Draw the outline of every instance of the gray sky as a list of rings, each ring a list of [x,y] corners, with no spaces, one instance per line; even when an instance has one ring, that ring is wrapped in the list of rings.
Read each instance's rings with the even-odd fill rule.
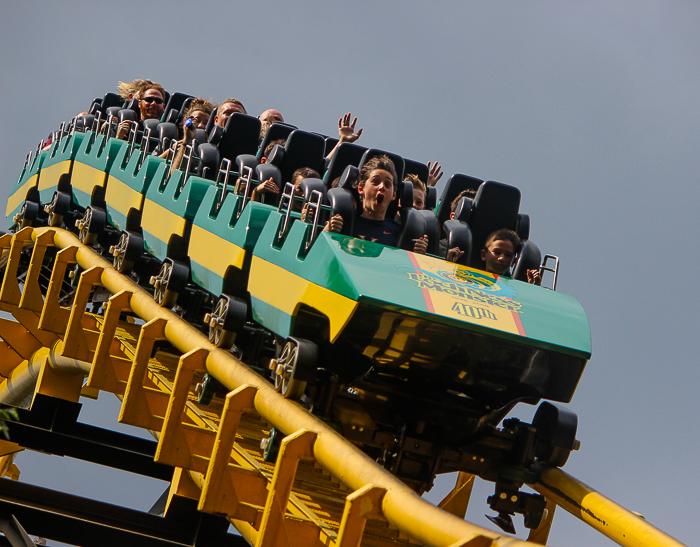
[[[531,215],[531,237],[543,251],[562,257],[559,290],[574,295],[587,311],[593,335],[593,356],[569,407],[579,415],[581,451],[574,453],[564,469],[685,543],[696,544],[700,534],[692,515],[700,482],[697,392],[700,375],[695,349],[700,301],[694,285],[698,269],[700,155],[696,152],[700,134],[699,3],[685,2],[320,2],[166,2],[19,2],[0,0],[0,95],[3,100],[0,158],[5,174],[0,187],[3,202],[27,152],[63,120],[88,107],[93,98],[115,89],[117,81],[151,77],[169,89],[215,99],[240,98],[252,115],[274,106],[289,122],[309,130],[334,134],[340,114],[351,110],[365,130],[359,144],[383,148],[420,161],[439,160],[447,174],[462,173],[519,186],[523,194],[521,210]],[[58,458],[30,454],[17,460],[24,480],[147,509],[164,486],[122,480],[122,475],[99,470],[92,480],[83,468]],[[612,543],[559,510],[549,542],[561,546],[608,545]],[[111,425],[116,421],[116,401],[85,409],[83,419]],[[484,527],[490,484],[475,495],[469,517]],[[534,409],[523,406],[515,415],[529,419]]]

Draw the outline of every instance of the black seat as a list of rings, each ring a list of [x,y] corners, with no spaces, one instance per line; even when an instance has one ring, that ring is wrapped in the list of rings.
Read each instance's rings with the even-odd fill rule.
[[[413,251],[416,239],[420,239],[426,232],[426,222],[422,212],[411,208],[409,208],[405,217],[403,220],[402,228],[398,239],[396,247],[408,251]]]
[[[467,265],[484,270],[484,264],[479,253],[483,247],[487,237],[494,231],[503,228],[515,230],[517,226],[518,216],[521,194],[518,188],[493,181],[486,181],[479,186],[468,221],[472,235],[472,251]]]
[[[426,210],[435,211],[437,204],[437,188],[433,186],[434,187],[427,187],[426,190],[425,200],[424,207]]]
[[[168,122],[161,122],[157,128],[157,135],[160,142],[158,148],[160,152],[167,151],[173,141],[178,139],[178,131],[176,125],[172,123]]]
[[[436,214],[431,210],[425,209],[416,211],[423,217],[425,224],[425,230],[424,234],[428,236],[428,242],[427,253],[434,255],[437,255],[439,250],[440,230],[440,226]]]
[[[451,205],[455,198],[463,191],[469,189],[477,190],[483,181],[483,180],[473,177],[461,174],[454,174],[447,182],[443,190],[438,207],[437,212],[438,219],[441,224],[449,219],[451,211]]]
[[[468,221],[470,217],[473,203],[471,199],[467,197],[463,197],[460,201],[455,211],[455,215],[453,219],[449,219],[443,224],[443,228],[447,241],[447,250],[458,247],[463,253],[456,263],[467,266],[472,249],[472,236]]]
[[[404,173],[404,178],[410,174],[417,175],[422,182],[427,185],[429,176],[429,170],[427,164],[422,163],[417,161],[408,159],[404,159],[405,166]]]
[[[264,156],[264,152],[269,143],[281,139],[287,139],[290,134],[296,129],[296,126],[284,123],[277,122],[270,125],[259,147],[257,155],[259,161]]]
[[[111,107],[122,107],[125,101],[121,96],[115,93],[106,93],[102,99],[100,103],[100,109],[104,115],[108,115],[106,110]]]
[[[364,147],[351,143],[344,142],[340,144],[338,148],[331,159],[323,178],[327,186],[330,187],[334,179],[342,175],[347,166],[359,166],[364,154],[368,149]]]
[[[325,146],[325,141],[320,135],[299,130],[294,130],[287,139],[282,160],[273,162],[271,158],[271,163],[276,163],[279,167],[283,181],[290,182],[293,174],[297,169],[304,167],[308,167],[318,172],[322,169]]]
[[[234,113],[228,119],[218,144],[219,153],[221,158],[235,161],[237,156],[241,154],[254,154],[257,152],[261,123],[259,118],[240,113]]]
[[[173,92],[166,101],[164,112],[166,115],[172,110],[173,110],[179,113],[178,120],[172,123],[177,123],[183,111],[186,102],[190,102],[194,97],[191,95],[178,92]],[[167,121],[173,121],[168,119]]]
[[[370,159],[377,156],[386,155],[391,159],[394,165],[398,181],[403,181],[404,177],[405,163],[403,158],[396,154],[378,149],[367,149],[363,155],[359,166],[360,170],[364,164]]]
[[[325,139],[325,150],[324,155],[328,155],[339,142],[339,139],[334,137],[330,137],[326,136]],[[350,144],[352,143],[348,143],[346,144]]]
[[[518,280],[527,282],[527,270],[534,269],[539,269],[541,261],[541,253],[538,247],[533,242],[528,240],[524,244],[520,252],[520,255],[513,274],[513,278]]]

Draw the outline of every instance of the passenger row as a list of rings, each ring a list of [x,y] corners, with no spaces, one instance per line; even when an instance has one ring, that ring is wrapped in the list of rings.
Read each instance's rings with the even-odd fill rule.
[[[278,110],[268,109],[258,118],[249,115],[238,99],[228,99],[216,107],[206,100],[179,93],[168,94],[161,86],[148,80],[120,84],[120,95],[109,93],[93,102],[89,112],[79,113],[75,125],[100,127],[118,139],[143,137],[142,148],[171,160],[171,172],[182,167],[182,159],[187,158],[186,170],[213,181],[225,169],[227,180],[234,164],[235,192],[247,194],[253,200],[277,206],[286,181],[293,184],[292,210],[301,211],[301,201],[308,202],[313,191],[320,192],[322,202],[331,212],[324,230],[436,256],[501,275],[509,275],[515,257],[520,256],[514,277],[540,285],[540,252],[528,241],[529,221],[527,215],[518,214],[520,193],[516,188],[491,181],[486,182],[456,174],[447,182],[438,207],[435,185],[443,175],[438,162],[423,164],[389,153],[355,145],[363,130],[355,130],[357,120],[348,113],[338,120],[338,139],[315,133],[302,131],[285,122]]]

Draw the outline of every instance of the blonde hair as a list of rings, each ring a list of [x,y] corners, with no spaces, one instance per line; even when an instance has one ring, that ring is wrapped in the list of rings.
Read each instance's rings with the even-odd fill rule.
[[[162,87],[158,84],[149,79],[137,79],[131,82],[124,82],[120,81],[118,82],[117,91],[120,96],[126,100],[128,100],[130,93],[133,98],[139,98],[142,93],[146,90],[152,88],[158,89],[162,94],[165,99],[165,93]],[[144,90],[145,86],[149,86],[148,88]]]
[[[192,100],[192,101],[185,112],[184,111],[183,119],[187,119],[193,112],[198,111],[204,112],[210,114],[214,108],[213,104],[204,99],[200,98],[196,98]]]
[[[405,180],[411,182],[413,186],[414,190],[419,190],[425,193],[426,191],[426,184],[420,180],[419,176],[415,174],[408,174],[405,176]]]

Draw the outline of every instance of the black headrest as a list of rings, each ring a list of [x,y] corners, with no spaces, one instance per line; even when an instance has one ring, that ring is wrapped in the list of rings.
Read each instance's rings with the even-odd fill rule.
[[[308,167],[318,172],[321,172],[324,155],[325,145],[324,138],[320,135],[296,129],[290,134],[285,145],[285,152],[283,161],[279,164],[283,180],[287,181],[291,181],[294,172],[298,169],[304,167]]]
[[[339,183],[338,187],[352,189],[358,179],[359,173],[359,169],[352,165],[348,165],[342,173]]]
[[[106,110],[111,107],[115,107],[117,106],[121,108],[124,104],[124,99],[120,95],[113,93],[106,93],[101,101],[101,108],[102,112],[106,115]]]
[[[87,114],[76,118],[75,123],[75,127],[77,131],[88,131],[92,128],[94,121],[95,116],[91,114]]]
[[[387,155],[392,161],[394,165],[397,176],[397,180],[403,181],[404,177],[405,162],[403,158],[396,154],[378,149],[368,149],[363,155],[363,156],[359,165],[360,170],[366,162],[372,158],[383,155]]]
[[[172,109],[164,111],[166,112],[166,113],[163,119],[166,122],[177,124],[179,120],[179,115],[180,117],[179,111]]]
[[[268,163],[280,167],[284,159],[285,155],[285,147],[280,145],[275,145],[269,154],[266,159]]]
[[[326,200],[326,188],[322,180],[317,178],[306,178],[301,181],[300,186],[305,201],[309,201],[311,199],[311,195],[313,191],[317,191],[321,193],[323,197],[322,202],[323,204]]]
[[[477,190],[483,180],[473,177],[461,174],[454,174],[447,182],[443,190],[437,210],[438,219],[442,223],[449,219],[451,211],[451,205],[455,198],[463,191],[469,189]]]
[[[296,127],[289,124],[277,122],[270,125],[259,147],[257,154],[258,159],[260,159],[264,156],[264,152],[269,143],[281,139],[286,139],[292,131],[296,130]]]
[[[527,270],[532,269],[539,269],[541,261],[541,253],[538,247],[533,242],[528,240],[523,246],[520,252],[520,256],[517,263],[513,274],[513,278],[522,281],[527,281]]]
[[[168,97],[164,97],[166,102],[165,107],[166,112],[173,110],[177,111],[178,113],[182,113],[186,107],[186,104],[189,104],[194,97],[191,95],[178,92],[174,92]]]
[[[435,211],[437,204],[437,187],[427,187],[426,191],[424,208],[431,211]]]
[[[328,167],[323,177],[326,184],[330,187],[335,178],[342,175],[347,166],[359,166],[363,156],[367,148],[351,143],[344,142],[339,145],[331,159]]]
[[[456,220],[464,222],[468,222],[472,211],[473,203],[471,199],[467,197],[463,197],[458,204],[455,213],[454,220]]]
[[[220,158],[218,149],[209,143],[204,143],[198,147],[197,153],[199,157],[199,161],[197,169],[197,175],[210,180],[215,180],[217,176],[220,162]]]
[[[106,109],[105,116],[107,117],[112,116],[119,117],[119,113],[123,110],[122,109],[121,107],[114,106]]]
[[[177,140],[178,136],[178,132],[177,127],[175,124],[168,122],[162,122],[157,126],[158,132],[158,137],[160,141],[160,145],[159,148],[161,152],[166,151],[170,147],[172,140]]]
[[[211,141],[211,133],[214,127],[216,127],[215,122],[216,116],[218,111],[218,107],[215,107],[211,113],[211,114],[206,126],[206,131],[210,136],[210,143]]]
[[[458,247],[463,253],[456,263],[467,266],[472,249],[472,236],[468,224],[456,220],[447,220],[443,225],[443,229],[446,234],[447,244],[447,250]]]
[[[234,161],[237,156],[241,154],[256,154],[259,137],[261,123],[258,118],[237,112],[229,116],[218,146],[220,151],[221,157]]]
[[[241,154],[236,157],[236,170],[241,176],[245,176],[244,169],[246,167],[250,167],[255,173],[255,170],[258,165],[257,156],[250,154]]]
[[[218,145],[221,141],[223,134],[223,127],[217,125],[213,125],[211,129],[212,130],[208,130],[208,140],[211,144]]]
[[[406,215],[396,247],[409,251],[413,251],[415,244],[415,239],[418,239],[424,236],[426,232],[426,225],[424,217],[416,210],[411,208],[407,210],[408,214]]]
[[[134,111],[130,109],[121,109],[118,113],[119,122],[122,122],[127,120],[132,121],[136,121],[136,116]]]
[[[518,216],[518,219],[515,230],[518,235],[523,243],[529,239],[530,229],[530,219],[529,215],[520,213]]]
[[[270,178],[275,182],[280,190],[282,190],[283,186],[282,178],[279,169],[275,166],[267,163],[258,165],[255,169],[255,180],[262,182]]]
[[[414,174],[418,176],[421,181],[427,185],[428,181],[429,174],[429,170],[427,164],[423,163],[413,160],[408,159],[404,159],[405,164],[404,175],[404,179],[410,174]]]
[[[89,109],[89,113],[96,116],[100,111],[101,113],[101,103],[102,99],[101,98],[98,98],[94,99]]]
[[[427,253],[437,255],[439,246],[440,234],[440,229],[437,217],[433,211],[424,209],[417,211],[423,218],[425,222],[425,233],[428,237],[428,242]]]
[[[151,136],[155,137],[157,134],[158,127],[161,122],[158,121],[160,120],[154,119],[148,119],[143,122],[144,129],[150,129],[151,133]]]
[[[327,199],[331,209],[331,215],[340,214],[343,219],[343,227],[340,233],[348,236],[352,234],[355,214],[355,201],[351,192],[345,188],[330,188],[327,193]]]
[[[413,189],[413,184],[409,181],[403,181],[398,184],[397,189],[397,197],[401,208],[413,207],[414,198]]]
[[[138,99],[134,98],[127,102],[124,108],[127,109],[133,110],[135,112],[140,113],[139,103]]]
[[[208,141],[206,131],[203,129],[197,128],[196,131],[195,140],[200,144],[206,143]]]

